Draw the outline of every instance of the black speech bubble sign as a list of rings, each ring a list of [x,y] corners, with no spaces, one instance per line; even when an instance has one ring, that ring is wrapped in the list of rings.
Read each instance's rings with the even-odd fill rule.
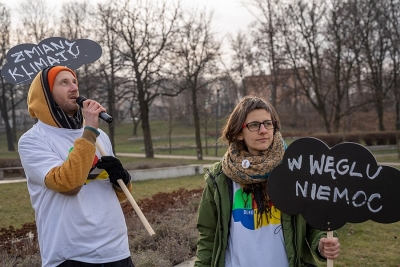
[[[28,43],[15,46],[8,51],[7,56],[7,63],[1,68],[1,73],[5,80],[14,84],[30,84],[38,72],[46,67],[56,65],[65,66],[73,70],[77,69],[84,64],[93,62],[100,58],[102,54],[102,48],[97,42],[87,39],[70,40],[60,37],[52,37],[43,40],[37,45]]]
[[[282,211],[289,214],[301,214],[308,223],[317,229],[325,231],[332,231],[340,228],[348,222],[359,223],[370,220],[380,223],[391,223],[400,221],[400,170],[389,166],[379,166],[371,152],[366,148],[356,143],[342,143],[330,148],[320,140],[315,138],[302,138],[293,142],[286,150],[282,164],[278,165],[271,173],[268,182],[268,193],[275,206]]]

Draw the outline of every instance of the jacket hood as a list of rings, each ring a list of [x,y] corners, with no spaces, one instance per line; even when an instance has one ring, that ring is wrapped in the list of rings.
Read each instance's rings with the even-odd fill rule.
[[[83,116],[81,107],[73,117],[68,116],[57,104],[53,99],[50,89],[47,76],[48,72],[53,66],[44,69],[37,74],[32,83],[29,89],[27,99],[28,110],[31,117],[36,118],[46,124],[59,128],[78,129],[82,128],[83,122]]]

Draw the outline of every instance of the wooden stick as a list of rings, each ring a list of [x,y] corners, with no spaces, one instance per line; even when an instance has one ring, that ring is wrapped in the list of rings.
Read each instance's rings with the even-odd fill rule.
[[[329,259],[327,259],[327,267],[333,267],[333,260]],[[333,239],[333,231],[328,231],[327,234],[327,238],[329,239]]]
[[[122,180],[123,179],[118,179],[117,181],[120,187],[123,191],[127,197],[127,198],[133,207],[135,211],[139,217],[146,229],[150,235],[150,236],[155,235],[155,233],[139,207],[134,199],[126,186]],[[106,154],[104,150],[99,143],[96,142],[96,148],[98,149],[102,156],[106,156]]]

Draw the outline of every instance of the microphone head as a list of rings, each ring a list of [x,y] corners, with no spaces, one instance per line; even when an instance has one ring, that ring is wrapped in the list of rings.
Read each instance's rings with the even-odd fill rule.
[[[82,109],[83,107],[83,102],[88,99],[82,96],[78,96],[80,97],[77,97],[76,102]]]

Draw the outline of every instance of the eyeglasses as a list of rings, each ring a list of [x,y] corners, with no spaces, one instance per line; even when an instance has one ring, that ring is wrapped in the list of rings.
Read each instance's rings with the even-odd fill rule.
[[[266,121],[260,122],[256,121],[247,123],[248,124],[243,124],[242,127],[243,128],[247,127],[249,131],[253,132],[256,131],[260,130],[261,124],[263,124],[266,130],[274,129],[276,126],[276,121],[268,120],[264,120]]]

